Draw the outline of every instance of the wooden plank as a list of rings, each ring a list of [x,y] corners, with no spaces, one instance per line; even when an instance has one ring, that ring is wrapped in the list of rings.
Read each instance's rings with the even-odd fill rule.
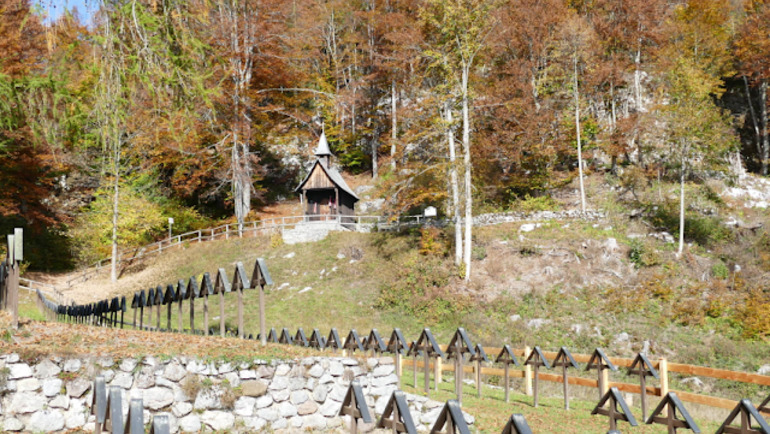
[[[741,372],[682,364],[668,363],[668,370],[671,372],[677,372],[690,375],[701,376],[754,384],[765,386],[770,386],[770,376]]]
[[[740,402],[732,400],[685,392],[679,391],[675,391],[678,397],[683,401],[706,405],[708,406],[727,409],[734,409]]]

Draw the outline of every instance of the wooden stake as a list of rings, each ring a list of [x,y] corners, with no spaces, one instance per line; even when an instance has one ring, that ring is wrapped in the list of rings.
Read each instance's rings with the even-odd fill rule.
[[[504,372],[505,392],[505,402],[509,404],[509,364],[505,363],[504,368]]]
[[[225,337],[225,320],[224,299],[224,295],[223,290],[220,290],[218,294],[219,303],[220,311],[220,333],[221,337]]]
[[[265,311],[265,298],[264,287],[260,285],[259,296],[259,306],[260,324],[260,328],[261,342],[264,347],[267,341],[267,337]]]
[[[204,303],[203,307],[204,313],[204,335],[207,336],[209,335],[209,322],[208,301],[208,295],[207,293],[204,297]]]
[[[243,307],[243,288],[238,289],[238,337],[243,340],[244,334],[244,321],[243,314],[244,316]]]

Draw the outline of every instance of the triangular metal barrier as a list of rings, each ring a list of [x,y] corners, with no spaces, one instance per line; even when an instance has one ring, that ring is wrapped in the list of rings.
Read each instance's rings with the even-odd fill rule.
[[[370,333],[368,337],[364,346],[365,351],[372,351],[376,354],[380,354],[386,351],[386,346],[378,333],[377,329],[371,329]]]
[[[510,382],[509,369],[510,364],[515,364],[513,365],[519,366],[518,360],[513,353],[509,345],[505,344],[502,348],[501,351],[495,359],[495,363],[500,363],[504,364],[504,384],[505,402],[508,403],[509,399]]]
[[[618,389],[616,387],[612,387],[600,400],[596,407],[593,410],[591,414],[593,415],[597,414],[607,416],[609,417],[609,430],[613,431],[617,430],[617,421],[619,420],[628,422],[632,426],[638,426],[638,424]],[[608,408],[603,408],[606,403],[609,403]],[[621,408],[618,410],[618,405]]]
[[[105,380],[103,376],[97,376],[94,380],[91,404],[91,415],[95,415],[96,432],[102,432],[101,428],[105,422],[107,411],[107,392]]]
[[[451,339],[446,351],[448,358],[455,360],[455,391],[457,399],[461,404],[462,400],[462,392],[464,372],[463,362],[465,353],[467,353],[471,356],[473,356],[475,351],[471,342],[464,328],[458,328]]]
[[[659,379],[659,374],[650,361],[643,353],[638,353],[634,360],[632,362],[627,371],[629,375],[639,375],[640,383],[640,390],[642,414],[643,421],[647,419],[647,403],[646,397],[647,393],[646,386],[646,377],[649,376]]]
[[[398,390],[393,392],[380,418],[377,423],[376,428],[383,428],[393,430],[398,433],[416,434],[417,430],[413,421],[404,393]]]
[[[237,262],[232,283],[232,290],[240,290],[251,289],[251,282],[247,276],[242,262]]]
[[[455,400],[448,400],[439,415],[431,430],[431,434],[435,433],[458,434],[471,434],[463,414],[459,402]]]
[[[358,419],[364,420],[362,421],[368,424],[373,422],[369,409],[366,403],[362,388],[358,381],[352,381],[347,391],[338,415],[343,416],[347,415],[351,417],[350,433],[358,433]]]
[[[569,383],[567,373],[567,368],[572,368],[579,369],[579,365],[566,347],[562,346],[556,356],[552,363],[554,367],[562,367],[562,373],[563,391],[564,399],[564,408],[569,411]]]
[[[608,385],[605,382],[605,371],[608,369],[612,371],[617,371],[617,368],[600,348],[596,348],[586,365],[586,372],[596,368],[598,374],[598,378],[597,382],[600,399],[602,398]]]
[[[418,339],[412,347],[416,350],[420,350],[424,358],[424,393],[428,396],[430,389],[430,358],[446,358],[446,356],[428,328],[424,328]],[[438,378],[434,375],[434,386],[435,390],[438,390]]]
[[[303,329],[300,327],[297,332],[294,338],[294,344],[297,345],[304,347],[308,347],[308,340],[305,334]]]
[[[539,369],[541,366],[550,369],[551,367],[547,359],[538,346],[535,346],[525,361],[523,365],[533,366],[534,374],[534,407],[538,407],[539,393],[538,394],[539,376]]]
[[[142,398],[132,398],[130,401],[128,416],[124,432],[126,434],[144,434],[143,410],[144,411]]]
[[[340,337],[336,328],[332,328],[326,340],[326,347],[331,348],[335,354],[337,350],[342,348],[342,341]]]
[[[733,409],[724,422],[717,431],[716,434],[770,434],[770,427],[760,413],[758,409],[754,407],[748,399],[742,399],[737,406]],[[731,426],[740,414],[740,427]]]
[[[482,386],[483,386],[482,379],[482,363],[488,362],[490,361],[487,356],[481,344],[477,344],[474,349],[474,354],[470,356],[469,361],[475,362],[475,369],[477,392],[477,397],[481,398]]]
[[[279,343],[279,339],[276,331],[275,328],[271,328],[268,338],[268,341],[274,343]]]
[[[262,258],[258,258],[255,263],[252,275],[251,282],[254,285],[258,285],[262,287],[269,285],[273,285],[273,281],[267,268],[266,261]]]
[[[150,434],[170,434],[170,425],[169,418],[167,414],[159,414],[154,416],[151,425]]]
[[[107,431],[113,434],[123,434],[124,431],[124,427],[122,411],[122,390],[120,386],[110,386],[105,407],[105,419],[103,425]]]
[[[279,338],[278,342],[282,344],[293,344],[293,339],[288,329],[284,327]]]
[[[769,415],[770,415],[770,395],[768,395],[757,408],[760,413],[765,413]]]
[[[353,351],[353,352],[358,351],[364,351],[364,349],[358,334],[355,329],[351,329],[346,339],[344,344],[343,349]]]
[[[682,402],[674,392],[669,392],[660,402],[645,423],[650,424],[656,423],[664,425],[668,427],[670,431],[675,431],[679,428],[689,429],[696,433],[700,433],[700,429],[691,417]],[[663,409],[667,410],[666,416],[662,416]],[[681,419],[677,418],[677,412],[681,417]]]
[[[308,346],[312,348],[322,350],[325,346],[325,341],[323,337],[320,333],[318,329],[314,329],[308,342]]]
[[[523,414],[512,414],[508,421],[504,427],[501,434],[532,434],[532,431],[527,422]]]

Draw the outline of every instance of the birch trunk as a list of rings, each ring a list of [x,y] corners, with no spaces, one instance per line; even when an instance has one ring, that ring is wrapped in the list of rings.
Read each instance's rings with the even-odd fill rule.
[[[446,110],[447,132],[447,141],[449,149],[450,169],[450,180],[452,199],[453,220],[455,229],[455,265],[459,265],[462,263],[463,251],[462,228],[460,218],[460,202],[458,180],[456,160],[456,153],[454,136],[452,110],[450,104],[447,104]]]
[[[768,84],[767,79],[763,79],[760,85],[760,106],[761,112],[762,134],[763,138],[762,147],[762,175],[767,175],[768,171],[768,161],[770,158],[770,137],[768,129],[768,114],[767,105],[768,101],[767,98]]]
[[[397,128],[397,100],[396,85],[395,80],[392,80],[391,93],[391,147],[390,151],[391,157],[391,168],[395,173],[396,167],[396,150]]]
[[[119,177],[120,157],[118,137],[115,137],[114,152],[113,159],[114,157],[113,209],[112,221],[111,258],[111,281],[116,283],[117,279],[118,245],[118,231],[119,209]]]
[[[680,184],[680,206],[679,239],[679,245],[677,255],[677,257],[680,257],[683,251],[684,241],[685,217],[685,170],[686,172],[685,163],[685,159],[683,155],[681,159]]]
[[[472,226],[472,189],[470,143],[470,131],[468,86],[470,62],[464,61],[462,67],[462,90],[463,140],[465,180],[465,233],[464,250],[465,274],[465,280],[470,282],[471,266]]]
[[[581,207],[582,212],[586,212],[586,199],[584,187],[582,151],[581,132],[579,116],[580,116],[579,109],[579,90],[577,64],[577,56],[574,59],[574,86],[575,108],[575,120],[577,143],[578,169],[579,169],[579,183]]]

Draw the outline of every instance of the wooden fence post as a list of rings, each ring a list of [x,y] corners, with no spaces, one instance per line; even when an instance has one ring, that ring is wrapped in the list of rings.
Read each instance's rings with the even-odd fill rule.
[[[529,365],[525,365],[524,369],[525,379],[525,393],[528,397],[533,395],[533,376],[532,367]],[[523,358],[526,360],[531,352],[531,348],[525,345]]]
[[[201,243],[202,241],[202,230],[200,230],[198,231],[198,235],[197,239],[198,243]]]
[[[669,390],[669,379],[668,372],[667,359],[662,356],[659,360],[659,364],[658,371],[660,379],[659,378],[660,388],[660,396],[664,397],[668,394]],[[665,417],[669,411],[667,409],[663,409],[661,413]]]
[[[435,358],[434,367],[434,390],[438,391],[438,386],[442,381],[442,359],[441,357],[437,357]]]

